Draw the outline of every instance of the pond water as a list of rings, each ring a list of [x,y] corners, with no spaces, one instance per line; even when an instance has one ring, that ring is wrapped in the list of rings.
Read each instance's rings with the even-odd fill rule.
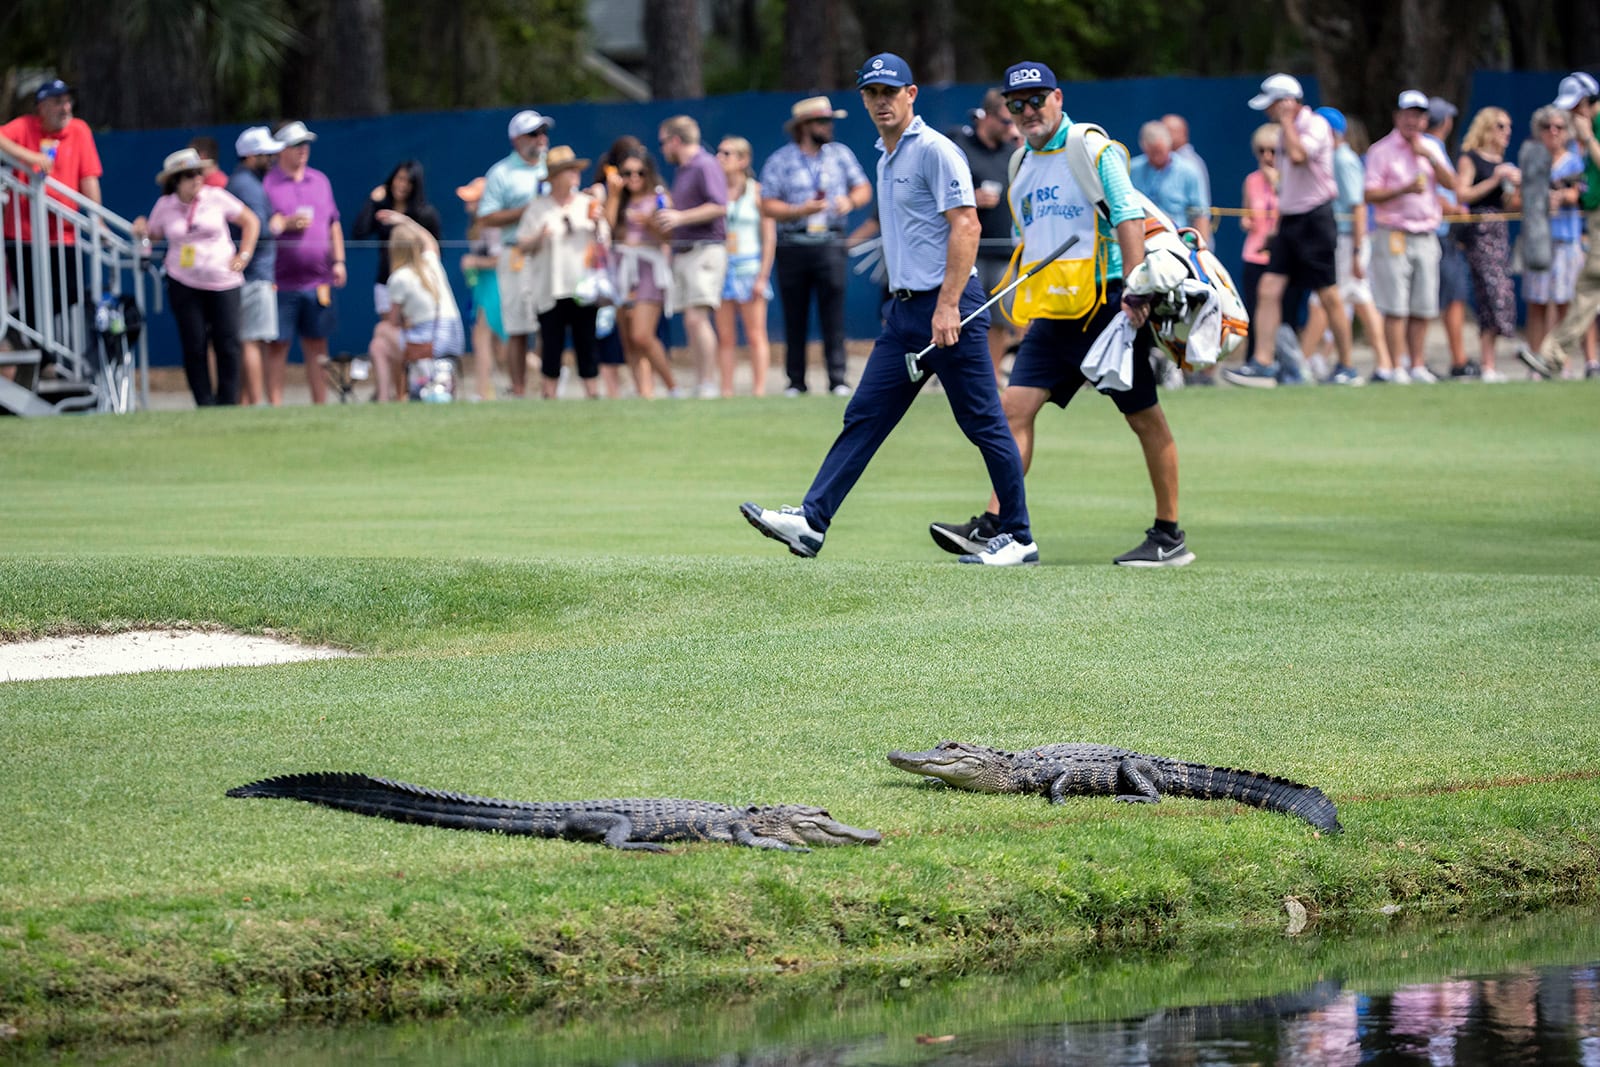
[[[1221,933],[1203,946],[1101,950],[1036,961],[1006,974],[955,973],[948,965],[906,960],[866,970],[761,974],[612,990],[606,1007],[587,1006],[560,990],[497,1012],[339,1026],[286,1024],[270,1031],[231,1036],[193,1034],[170,1043],[41,1051],[0,1045],[0,1060],[76,1063],[274,1064],[343,1067],[352,1062],[409,1065],[579,1064],[584,1065],[937,1065],[1296,1065],[1415,1064],[1600,1066],[1600,913],[1564,911],[1459,925],[1383,920],[1333,936],[1265,932],[1246,937]]]

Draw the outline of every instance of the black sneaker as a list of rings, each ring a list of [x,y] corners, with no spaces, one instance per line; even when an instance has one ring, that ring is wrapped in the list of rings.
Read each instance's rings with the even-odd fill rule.
[[[1469,361],[1465,364],[1460,366],[1452,366],[1449,372],[1449,378],[1457,380],[1476,380],[1481,378],[1481,367],[1474,361]]]
[[[983,513],[962,524],[931,523],[929,529],[935,543],[948,552],[959,555],[976,554],[983,552],[990,539],[998,535],[998,516],[990,513]]]
[[[1174,538],[1153,527],[1146,531],[1146,538],[1139,546],[1117,557],[1113,561],[1116,565],[1134,567],[1178,567],[1192,563],[1196,555],[1187,549],[1184,536],[1181,529]]]

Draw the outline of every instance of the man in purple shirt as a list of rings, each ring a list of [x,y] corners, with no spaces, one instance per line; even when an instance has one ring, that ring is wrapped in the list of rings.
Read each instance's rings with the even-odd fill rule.
[[[711,313],[720,305],[727,267],[726,226],[727,180],[715,157],[700,144],[700,129],[695,119],[680,115],[664,121],[659,129],[659,142],[664,158],[677,168],[672,187],[672,206],[656,211],[657,227],[668,235],[673,247],[673,304],[682,309],[686,335],[696,366],[700,397],[716,397],[721,392],[712,370],[717,342]]]
[[[273,136],[283,147],[277,162],[262,181],[272,212],[267,227],[278,238],[275,271],[279,321],[277,340],[267,346],[264,374],[268,403],[281,405],[289,348],[298,335],[309,389],[314,405],[326,403],[327,383],[324,368],[328,355],[328,339],[336,323],[331,289],[343,287],[347,280],[343,234],[330,183],[325,174],[308,166],[310,145],[317,137],[299,120],[288,122]]]

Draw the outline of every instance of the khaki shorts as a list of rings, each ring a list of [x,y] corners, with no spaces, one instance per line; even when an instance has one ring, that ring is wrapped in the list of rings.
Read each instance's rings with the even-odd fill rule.
[[[1340,296],[1347,309],[1374,303],[1370,282],[1371,239],[1360,248],[1359,262],[1363,269],[1363,276],[1358,278],[1354,274],[1354,242],[1351,234],[1340,234],[1336,243],[1335,262]]]
[[[278,339],[278,315],[276,286],[272,281],[260,280],[245,283],[241,289],[240,302],[240,340],[247,342],[272,342]]]
[[[1417,234],[1376,227],[1369,238],[1371,246],[1370,277],[1374,302],[1381,313],[1392,318],[1433,319],[1439,314],[1439,272],[1440,252],[1439,241],[1433,231]]]
[[[728,256],[726,244],[708,242],[697,244],[685,251],[676,251],[673,256],[674,304],[678,309],[696,307],[716,308],[720,306],[727,268]]]

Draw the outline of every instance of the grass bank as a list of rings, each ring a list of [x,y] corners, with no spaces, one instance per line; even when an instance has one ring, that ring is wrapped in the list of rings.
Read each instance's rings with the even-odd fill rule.
[[[1391,909],[1471,911],[1600,897],[1600,753],[1593,742],[1600,604],[1593,388],[1576,383],[1539,388],[1177,393],[1167,404],[1184,452],[1185,522],[1200,563],[1173,573],[1128,573],[1105,565],[1150,519],[1138,450],[1108,404],[1088,398],[1044,425],[1029,493],[1046,567],[997,573],[957,567],[926,538],[929,518],[963,518],[982,502],[982,468],[936,398],[920,403],[846,505],[819,560],[796,561],[742,524],[736,504],[797,500],[843,408],[833,400],[217,412],[0,425],[16,467],[0,512],[0,632],[18,635],[184,621],[282,631],[366,653],[353,661],[0,685],[0,1019],[29,1035],[248,1011],[360,1012],[501,1000],[552,987],[577,1000],[616,998],[617,978],[733,974],[918,957],[976,967],[1042,948],[1158,938],[1167,943],[1280,925],[1290,895],[1324,923]],[[283,802],[227,801],[224,789],[271,773],[353,769],[433,786],[529,800],[634,795],[822,803],[843,821],[884,831],[885,846],[789,856],[702,845],[668,857],[406,827]],[[1337,801],[1347,834],[1328,838],[1283,817],[1215,803],[1168,801],[1155,809],[930,790],[883,762],[883,753],[947,737],[1015,746],[1083,739],[1284,775],[1321,786]]]

